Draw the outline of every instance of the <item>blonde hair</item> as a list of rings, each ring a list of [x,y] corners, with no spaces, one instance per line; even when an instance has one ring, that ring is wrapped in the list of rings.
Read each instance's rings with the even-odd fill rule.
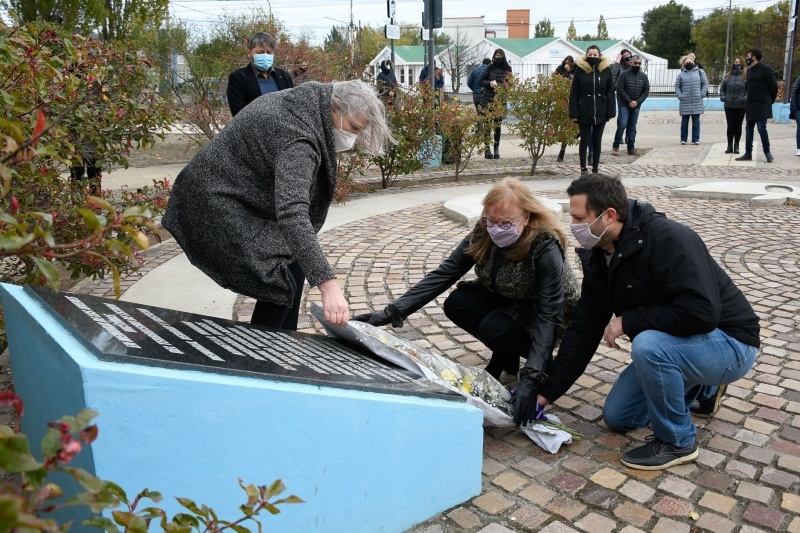
[[[504,178],[490,189],[484,198],[482,216],[485,216],[489,207],[510,198],[514,200],[519,207],[529,218],[518,241],[513,245],[504,250],[507,258],[512,261],[520,261],[528,255],[533,241],[544,232],[559,239],[562,250],[567,249],[567,237],[561,220],[552,210],[544,206],[522,182],[514,178]],[[475,238],[466,251],[478,264],[482,264],[487,260],[492,240],[481,221],[480,230],[476,231]]]

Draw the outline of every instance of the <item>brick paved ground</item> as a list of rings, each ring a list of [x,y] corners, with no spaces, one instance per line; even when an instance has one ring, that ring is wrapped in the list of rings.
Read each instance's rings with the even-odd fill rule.
[[[413,533],[539,531],[549,533],[579,531],[632,533],[642,531],[673,533],[697,531],[729,532],[784,531],[800,533],[800,309],[800,290],[796,284],[800,270],[800,209],[795,206],[752,208],[747,203],[672,198],[668,187],[634,187],[628,192],[698,231],[717,260],[743,290],[762,319],[763,346],[752,372],[731,387],[719,415],[710,421],[698,420],[701,453],[697,462],[661,472],[642,472],[620,467],[619,452],[645,439],[646,429],[622,436],[608,431],[600,419],[605,395],[629,358],[629,344],[621,343],[620,351],[601,347],[584,376],[553,408],[566,423],[584,432],[587,437],[550,456],[513,429],[486,429],[482,494],[412,529]],[[441,262],[465,234],[467,229],[443,217],[439,204],[358,221],[322,234],[321,242],[344,285],[353,313],[382,308]],[[400,334],[468,365],[484,365],[489,354],[483,345],[448,321],[441,308],[445,294],[408,319]],[[624,177],[705,177],[716,180],[734,179],[800,181],[799,171],[780,169],[740,169],[696,167],[650,167],[616,166]],[[172,241],[143,253],[148,269],[167,260],[179,252]],[[309,302],[318,292],[306,293],[300,329],[318,331],[307,312]],[[109,296],[109,284],[93,282],[82,285],[80,291]],[[247,321],[253,302],[241,299],[234,314]],[[564,198],[564,190],[550,190],[540,195],[552,198]]]

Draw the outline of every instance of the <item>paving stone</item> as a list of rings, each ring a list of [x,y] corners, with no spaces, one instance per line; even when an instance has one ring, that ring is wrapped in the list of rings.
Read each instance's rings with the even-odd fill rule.
[[[800,495],[788,493],[785,493],[782,495],[781,508],[793,513],[800,514]]]
[[[796,457],[800,457],[800,446],[793,443],[781,440],[774,440],[770,445],[771,448],[776,450],[781,453],[786,455],[790,455]]]
[[[706,491],[698,503],[701,506],[727,515],[736,504],[738,500],[710,491]]]
[[[618,450],[628,445],[630,441],[626,436],[616,433],[611,432],[594,439],[597,443],[608,448],[612,448]]]
[[[596,513],[589,513],[574,524],[579,528],[590,533],[611,533],[616,527],[616,523],[612,520]]]
[[[725,460],[725,455],[703,448],[699,448],[699,455],[696,461],[698,463],[709,467],[714,468]]]
[[[737,488],[736,492],[736,496],[742,497],[751,500],[755,500],[768,505],[774,494],[774,490],[763,486],[747,482],[741,482]]]
[[[733,437],[737,440],[749,444],[758,446],[762,446],[769,441],[769,436],[764,434],[759,433],[745,429],[740,429]]]
[[[755,432],[764,434],[768,435],[780,428],[774,424],[748,417],[744,422],[744,428]],[[766,410],[769,408],[762,408],[758,411]],[[780,411],[769,410],[771,411],[780,413]]]
[[[547,506],[548,510],[561,516],[570,521],[579,515],[583,513],[587,506],[575,500],[574,500],[561,497],[556,499]]]
[[[654,513],[649,509],[640,505],[628,502],[626,502],[614,509],[614,515],[624,521],[635,525],[642,526],[648,522]]]
[[[658,519],[658,521],[654,527],[652,533],[690,533],[690,526],[687,524],[678,522],[674,520],[664,517]]]
[[[561,466],[578,474],[584,475],[599,468],[600,464],[590,459],[580,456],[575,456],[567,459],[561,463]]]
[[[787,529],[787,533],[800,533],[800,517],[797,517],[793,518]]]
[[[484,457],[482,468],[482,473],[486,475],[493,476],[502,471],[506,469],[506,466],[502,463],[493,459],[486,457]]]
[[[551,515],[546,513],[534,506],[530,505],[525,505],[511,514],[510,518],[514,520],[519,524],[528,529],[537,530],[540,525],[550,519]]]
[[[496,523],[492,523],[478,531],[478,533],[514,533],[514,531],[501,525]]]
[[[687,516],[692,509],[692,504],[670,497],[664,497],[652,508],[659,513],[670,516],[679,516],[683,517]]]
[[[800,444],[800,430],[791,427],[783,429],[784,430],[780,433],[781,438],[795,442]]]
[[[581,492],[580,497],[582,501],[605,509],[609,509],[615,504],[618,499],[616,492],[596,485],[587,488]]]
[[[534,483],[518,493],[518,495],[540,506],[544,506],[554,498],[557,496],[557,493],[543,486]]]
[[[572,411],[572,412],[583,418],[587,420],[593,421],[599,419],[602,415],[602,410],[592,406],[588,405],[584,405]]]
[[[634,477],[641,480],[650,481],[662,475],[665,471],[648,471],[628,468],[626,467],[621,471],[625,474],[631,477]]]
[[[703,513],[696,522],[697,527],[702,529],[711,531],[714,533],[731,533],[736,527],[736,523],[727,518],[711,513]]]
[[[512,472],[504,472],[493,479],[492,484],[512,493],[529,482],[528,480]]]
[[[470,529],[479,526],[481,523],[480,519],[476,514],[469,510],[462,507],[460,507],[446,515],[464,529]]]
[[[748,446],[739,454],[744,458],[756,462],[764,464],[770,464],[773,460],[775,458],[776,452],[768,449],[752,446]]]
[[[737,477],[749,479],[754,479],[757,469],[753,466],[737,460],[730,460],[725,467],[725,471]]]
[[[792,456],[787,455],[783,455],[778,458],[778,467],[794,472],[800,472],[800,458]]]
[[[496,441],[484,448],[484,453],[493,458],[504,463],[509,461],[520,451],[515,447],[510,445],[502,441]]]
[[[597,484],[610,489],[614,489],[624,482],[627,478],[625,475],[616,470],[609,468],[604,468],[599,471],[590,477],[591,481]]]
[[[501,494],[495,491],[488,491],[477,497],[472,501],[475,505],[484,511],[490,514],[496,514],[513,505],[513,502]]]
[[[628,480],[619,490],[620,493],[640,503],[643,503],[647,501],[655,494],[655,490],[648,486],[635,480]]]
[[[550,481],[550,486],[559,488],[573,495],[583,488],[587,483],[585,479],[574,475],[570,473],[563,473],[553,477]]]
[[[595,455],[595,459],[611,464],[613,466],[621,466],[620,455],[619,451],[609,450],[605,450]]]
[[[690,498],[696,487],[694,484],[674,476],[670,476],[661,481],[661,482],[658,486],[659,489],[683,498]]]
[[[549,524],[539,532],[542,533],[578,533],[578,530],[569,527],[561,522],[557,521]]]
[[[512,465],[515,469],[519,470],[529,477],[535,477],[551,470],[554,466],[532,457],[529,457],[516,464]]]
[[[744,512],[743,517],[747,521],[755,523],[763,527],[766,527],[774,530],[778,530],[786,515],[783,513],[773,510],[758,503],[752,502],[747,507]]]
[[[789,489],[796,482],[800,481],[800,477],[796,475],[772,468],[765,467],[759,479],[759,481],[779,486],[785,489]]]

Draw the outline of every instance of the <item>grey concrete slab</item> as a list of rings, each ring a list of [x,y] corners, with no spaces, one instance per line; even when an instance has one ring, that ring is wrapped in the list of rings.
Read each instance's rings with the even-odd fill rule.
[[[486,194],[474,194],[454,198],[445,202],[443,206],[443,211],[444,215],[453,220],[461,223],[471,229],[479,220],[483,212],[483,199]],[[559,217],[563,212],[562,206],[559,202],[545,198],[536,197],[544,206],[553,210]]]
[[[752,205],[764,206],[785,204],[788,199],[795,203],[800,203],[800,184],[759,182],[706,182],[672,190],[671,193],[673,197],[692,198],[721,199],[726,200],[749,200]]]

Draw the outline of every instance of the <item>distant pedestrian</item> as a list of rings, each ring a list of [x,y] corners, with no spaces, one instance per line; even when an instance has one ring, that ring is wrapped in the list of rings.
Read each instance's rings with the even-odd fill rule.
[[[296,85],[311,80],[311,78],[308,73],[309,67],[308,61],[304,58],[301,58],[298,65],[293,71],[293,84]]]
[[[632,57],[633,55],[628,49],[623,49],[618,55],[615,62],[612,66],[612,75],[615,88],[616,87],[620,75],[631,68]]]
[[[263,32],[257,32],[246,42],[247,54],[250,60],[249,64],[231,73],[228,80],[227,95],[228,103],[233,117],[246,106],[261,95],[286,89],[292,88],[294,85],[292,76],[288,72],[274,66],[274,54],[276,47],[276,42],[273,37]]]
[[[727,127],[727,148],[725,152],[739,154],[739,147],[742,131],[742,125],[745,115],[745,106],[747,99],[746,76],[744,69],[744,59],[738,55],[734,60],[731,70],[726,76],[722,83],[720,90],[720,99],[724,104]]]
[[[568,54],[555,71],[554,73],[571,81],[574,76],[576,67],[574,57]],[[562,143],[556,162],[561,163],[564,159],[567,143]]]
[[[436,65],[434,61],[434,91],[440,91],[444,89],[444,78],[442,69]],[[428,65],[426,65],[420,73],[419,80],[420,83],[430,83],[430,78],[428,72]]]
[[[692,144],[700,145],[700,116],[704,111],[703,99],[708,91],[708,80],[704,70],[696,68],[692,55],[680,57],[681,70],[676,78],[675,90],[679,103],[679,111],[681,118],[680,140],[682,145],[686,145],[688,138],[688,125],[690,117],[692,121]]]
[[[485,68],[481,75],[480,84],[483,90],[481,98],[480,110],[484,110],[495,100],[495,89],[500,85],[506,85],[510,80],[512,76],[512,69],[507,60],[504,51],[499,48],[494,51],[492,58],[492,63]],[[485,156],[486,159],[499,159],[499,145],[501,134],[502,117],[497,117],[493,119],[494,131],[494,150],[493,155],[487,140]]]
[[[398,85],[393,69],[393,64],[389,59],[381,61],[380,66],[381,71],[376,78],[376,84],[379,96],[386,104],[391,105],[394,103],[395,89]]]
[[[572,82],[569,106],[569,115],[579,126],[581,136],[579,151],[581,173],[588,173],[586,154],[590,143],[593,147],[592,162],[592,172],[597,173],[599,164],[603,133],[606,123],[616,115],[615,95],[610,64],[607,58],[602,57],[599,47],[591,44],[584,55],[576,60],[576,72]]]
[[[752,155],[754,131],[757,126],[765,156],[768,163],[774,162],[770,149],[770,143],[766,125],[767,119],[773,118],[772,106],[777,96],[778,87],[775,73],[769,65],[761,61],[763,55],[760,49],[752,49],[746,53],[745,61],[748,66],[746,78],[747,95],[746,110],[746,140],[745,153],[736,161],[747,161],[752,160]]]
[[[622,71],[617,80],[616,88],[618,105],[617,128],[612,149],[612,155],[619,155],[619,148],[625,132],[627,136],[627,154],[636,156],[640,155],[635,148],[636,130],[640,107],[649,95],[649,80],[647,75],[641,71],[642,59],[640,55],[632,55],[630,62],[630,68]]]
[[[800,100],[800,77],[799,75],[794,84],[792,91],[790,105],[790,118],[794,118],[797,124],[796,137],[797,156],[800,156],[800,113],[798,113],[798,103]]]
[[[483,89],[480,83],[480,77],[483,72],[492,61],[488,58],[484,58],[481,65],[474,68],[468,77],[467,83],[468,87],[473,93],[473,102],[477,112],[479,109],[479,103]]]

